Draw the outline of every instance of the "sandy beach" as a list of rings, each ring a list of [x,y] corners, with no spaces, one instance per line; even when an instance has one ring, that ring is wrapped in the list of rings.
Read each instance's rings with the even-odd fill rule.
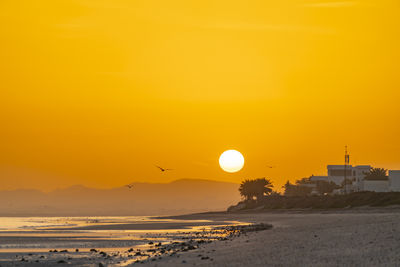
[[[32,250],[27,248],[12,250],[3,249],[0,253],[0,266],[60,266],[64,265],[77,266],[141,266],[398,266],[400,262],[400,255],[396,252],[400,251],[400,209],[396,208],[372,209],[360,209],[329,211],[286,211],[264,212],[257,211],[240,213],[208,213],[156,218],[146,221],[129,222],[129,218],[99,221],[97,225],[77,225],[71,228],[68,223],[65,228],[54,227],[40,232],[55,232],[59,235],[47,238],[43,237],[48,247]],[[0,243],[15,242],[23,245],[23,239],[16,237],[16,231],[6,233],[2,232]],[[61,243],[79,247],[78,252],[73,249],[59,249],[55,252],[48,249]],[[273,226],[253,231],[245,230],[248,224]],[[29,242],[44,242],[37,237]],[[98,236],[90,236],[92,230]]]
[[[239,220],[257,223],[263,222],[272,224],[273,228],[269,230],[250,233],[227,241],[219,241],[208,244],[197,250],[183,253],[178,257],[166,257],[156,262],[150,262],[145,266],[400,266],[400,223],[400,209],[360,209],[353,210],[322,212],[289,212],[267,213],[219,214],[201,214],[178,217],[184,219],[193,219],[212,218],[216,220]]]

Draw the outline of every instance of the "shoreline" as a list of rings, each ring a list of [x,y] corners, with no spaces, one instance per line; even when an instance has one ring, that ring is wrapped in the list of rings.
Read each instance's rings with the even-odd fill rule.
[[[144,266],[239,266],[331,266],[346,265],[361,266],[400,265],[400,256],[396,252],[400,250],[400,207],[394,206],[383,208],[374,208],[370,207],[328,210],[248,210],[240,212],[209,212],[172,216],[152,217],[161,220],[176,220],[177,224],[198,225],[190,229],[185,228],[155,231],[141,230],[143,243],[130,246],[107,248],[93,248],[97,251],[90,251],[91,248],[81,249],[78,254],[73,251],[61,252],[32,253],[29,257],[22,253],[9,253],[10,258],[15,257],[9,262],[0,261],[0,266],[50,266],[66,264],[77,266],[135,266],[139,263]],[[266,231],[237,231],[235,223],[245,225],[273,225]],[[231,222],[218,229],[217,222]],[[106,227],[102,232],[109,233],[114,232]],[[0,252],[0,259],[6,254]],[[200,225],[206,222],[211,225]]]
[[[391,205],[393,206],[379,207],[364,206],[356,207],[341,208],[321,209],[313,209],[309,208],[305,209],[261,209],[257,208],[251,209],[246,209],[238,211],[217,211],[196,213],[184,214],[180,215],[162,216],[158,216],[153,218],[160,219],[176,219],[193,220],[197,220],[201,218],[208,218],[214,216],[232,215],[237,214],[237,215],[244,214],[332,214],[355,213],[383,213],[400,212],[400,205]]]
[[[98,225],[82,226],[55,228],[51,227],[37,231],[0,231],[0,252],[0,266],[53,266],[57,264],[71,264],[75,266],[124,266],[137,262],[142,263],[158,260],[166,255],[179,257],[179,253],[197,249],[202,245],[216,241],[233,238],[243,232],[250,231],[244,222],[232,221],[205,220],[187,221],[182,220],[168,221],[150,221],[146,223],[140,222],[134,223],[106,223]],[[21,233],[32,242],[46,242],[46,248],[23,248]],[[9,246],[4,249],[4,242],[19,244],[14,248]],[[94,239],[85,248],[85,238]],[[71,238],[80,240],[71,247]],[[68,238],[63,241],[61,237],[66,234]],[[268,227],[259,225],[257,230]],[[57,232],[55,236],[49,236],[49,233]],[[99,235],[91,236],[92,231]]]

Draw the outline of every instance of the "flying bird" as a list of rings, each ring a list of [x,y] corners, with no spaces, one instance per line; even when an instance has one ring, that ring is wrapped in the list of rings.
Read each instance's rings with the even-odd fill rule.
[[[170,171],[168,170],[172,170],[174,169],[163,168],[159,166],[155,165],[156,167],[160,169],[161,172]]]
[[[130,189],[134,188],[133,187],[133,183],[129,184],[124,186],[127,187]]]
[[[266,165],[268,166],[265,167],[270,168],[275,168],[275,166]]]

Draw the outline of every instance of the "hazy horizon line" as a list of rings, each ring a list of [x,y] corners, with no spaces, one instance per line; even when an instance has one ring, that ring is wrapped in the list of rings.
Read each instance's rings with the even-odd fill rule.
[[[23,188],[25,187],[10,189],[4,189],[0,188],[0,192],[6,192],[23,190],[28,191],[38,191],[44,193],[49,193],[60,190],[64,190],[76,187],[80,187],[88,189],[103,190],[107,190],[118,189],[126,187],[127,184],[122,185],[120,186],[103,188],[88,186],[84,184],[75,184],[67,186],[69,185],[63,187],[59,187],[49,190],[42,190],[38,188]],[[142,181],[127,183],[130,184],[138,184],[165,185],[181,181],[186,181],[184,180],[192,181],[213,182],[220,183],[235,184],[239,185],[239,183],[232,182],[219,180],[210,179],[196,178],[180,178],[171,181],[165,182],[140,182]]]

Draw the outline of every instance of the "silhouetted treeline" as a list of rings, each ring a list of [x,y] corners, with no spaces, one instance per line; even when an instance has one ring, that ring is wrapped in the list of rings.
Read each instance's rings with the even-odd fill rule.
[[[400,205],[400,192],[357,192],[345,195],[323,195],[293,196],[271,195],[259,201],[251,200],[240,201],[236,206],[231,206],[227,211],[235,211],[258,208],[259,209],[271,210],[278,209],[331,209],[346,208],[366,206],[375,207],[380,207],[392,205]]]
[[[322,195],[326,194],[330,194],[334,191],[333,190],[341,188],[341,187],[337,185],[333,182],[323,181],[310,181],[311,177],[309,178],[305,178],[298,180],[293,184],[288,181],[286,183],[283,187],[284,189],[284,195],[287,196],[304,196],[311,195],[313,192],[313,188],[314,190],[314,194],[318,194]]]

